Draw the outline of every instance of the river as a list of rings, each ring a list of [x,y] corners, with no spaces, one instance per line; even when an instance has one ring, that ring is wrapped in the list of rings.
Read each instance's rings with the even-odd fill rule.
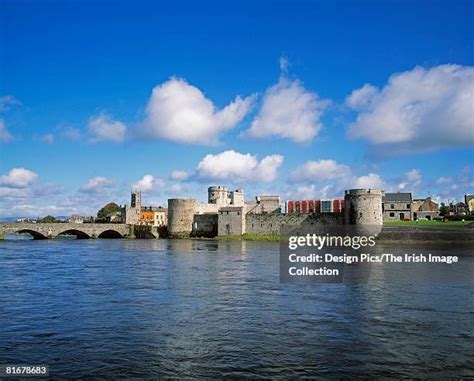
[[[407,377],[419,378],[474,377],[474,285],[465,279],[474,279],[474,258],[467,255],[455,269],[461,275],[458,282],[433,280],[425,273],[422,280],[413,280],[413,268],[407,265],[373,266],[370,277],[366,283],[302,285],[279,284],[279,245],[274,243],[200,240],[88,240],[62,239],[34,241],[18,237],[0,242],[0,359],[3,364],[48,364],[52,378],[151,378],[158,377],[261,378],[328,377],[332,378],[369,376],[398,378]],[[450,249],[451,254],[467,254],[468,248]]]

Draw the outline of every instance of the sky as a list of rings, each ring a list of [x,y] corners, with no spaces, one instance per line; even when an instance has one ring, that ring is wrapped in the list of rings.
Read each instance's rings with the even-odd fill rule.
[[[343,197],[344,188],[381,188],[388,192],[412,192],[415,198],[431,197],[440,202],[461,201],[465,194],[474,194],[474,103],[473,30],[474,10],[472,1],[228,1],[26,1],[0,0],[0,216],[91,215],[107,202],[128,203],[132,187],[141,189],[145,205],[166,205],[168,197],[193,197],[205,202],[209,184],[243,189],[247,200],[262,194],[279,194],[282,200]]]

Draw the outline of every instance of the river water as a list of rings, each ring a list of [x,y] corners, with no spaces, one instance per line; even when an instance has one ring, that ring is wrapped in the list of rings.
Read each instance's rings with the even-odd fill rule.
[[[429,273],[415,281],[410,266],[399,264],[392,266],[373,266],[367,283],[302,285],[279,284],[279,245],[274,243],[229,241],[167,240],[84,240],[62,239],[35,241],[16,238],[0,242],[0,364],[48,364],[52,378],[93,377],[111,379],[137,377],[283,378],[308,377],[418,377],[423,378],[474,377],[474,285],[465,279],[474,276],[474,257],[465,257],[456,270],[461,275],[459,282],[431,281]],[[468,248],[450,249],[451,254],[467,254]]]

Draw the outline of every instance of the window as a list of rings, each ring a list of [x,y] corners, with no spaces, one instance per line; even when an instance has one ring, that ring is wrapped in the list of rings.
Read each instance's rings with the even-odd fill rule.
[[[394,204],[391,204],[390,207],[392,209],[394,209],[395,205],[394,207]]]
[[[390,217],[394,217],[395,215],[395,213],[391,212],[389,214]]]
[[[410,204],[407,204],[406,208],[409,209],[410,209]]]
[[[332,211],[332,204],[331,200],[321,200],[320,207],[320,212],[323,213],[331,213]]]

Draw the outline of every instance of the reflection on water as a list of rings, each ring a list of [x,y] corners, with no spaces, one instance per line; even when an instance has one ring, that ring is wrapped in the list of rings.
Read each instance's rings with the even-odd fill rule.
[[[81,241],[62,239],[46,241],[0,241],[0,356],[3,363],[49,363],[52,377],[99,377],[116,378],[173,376],[180,377],[283,377],[324,376],[333,378],[369,375],[377,377],[437,377],[474,376],[473,352],[474,288],[471,282],[432,282],[428,268],[423,267],[423,283],[412,278],[419,273],[409,266],[372,266],[368,283],[359,284],[283,285],[279,283],[279,244],[232,241],[164,240],[95,240]],[[455,269],[465,276],[474,274],[473,257],[465,257],[462,265]],[[465,249],[456,249],[461,255]]]

